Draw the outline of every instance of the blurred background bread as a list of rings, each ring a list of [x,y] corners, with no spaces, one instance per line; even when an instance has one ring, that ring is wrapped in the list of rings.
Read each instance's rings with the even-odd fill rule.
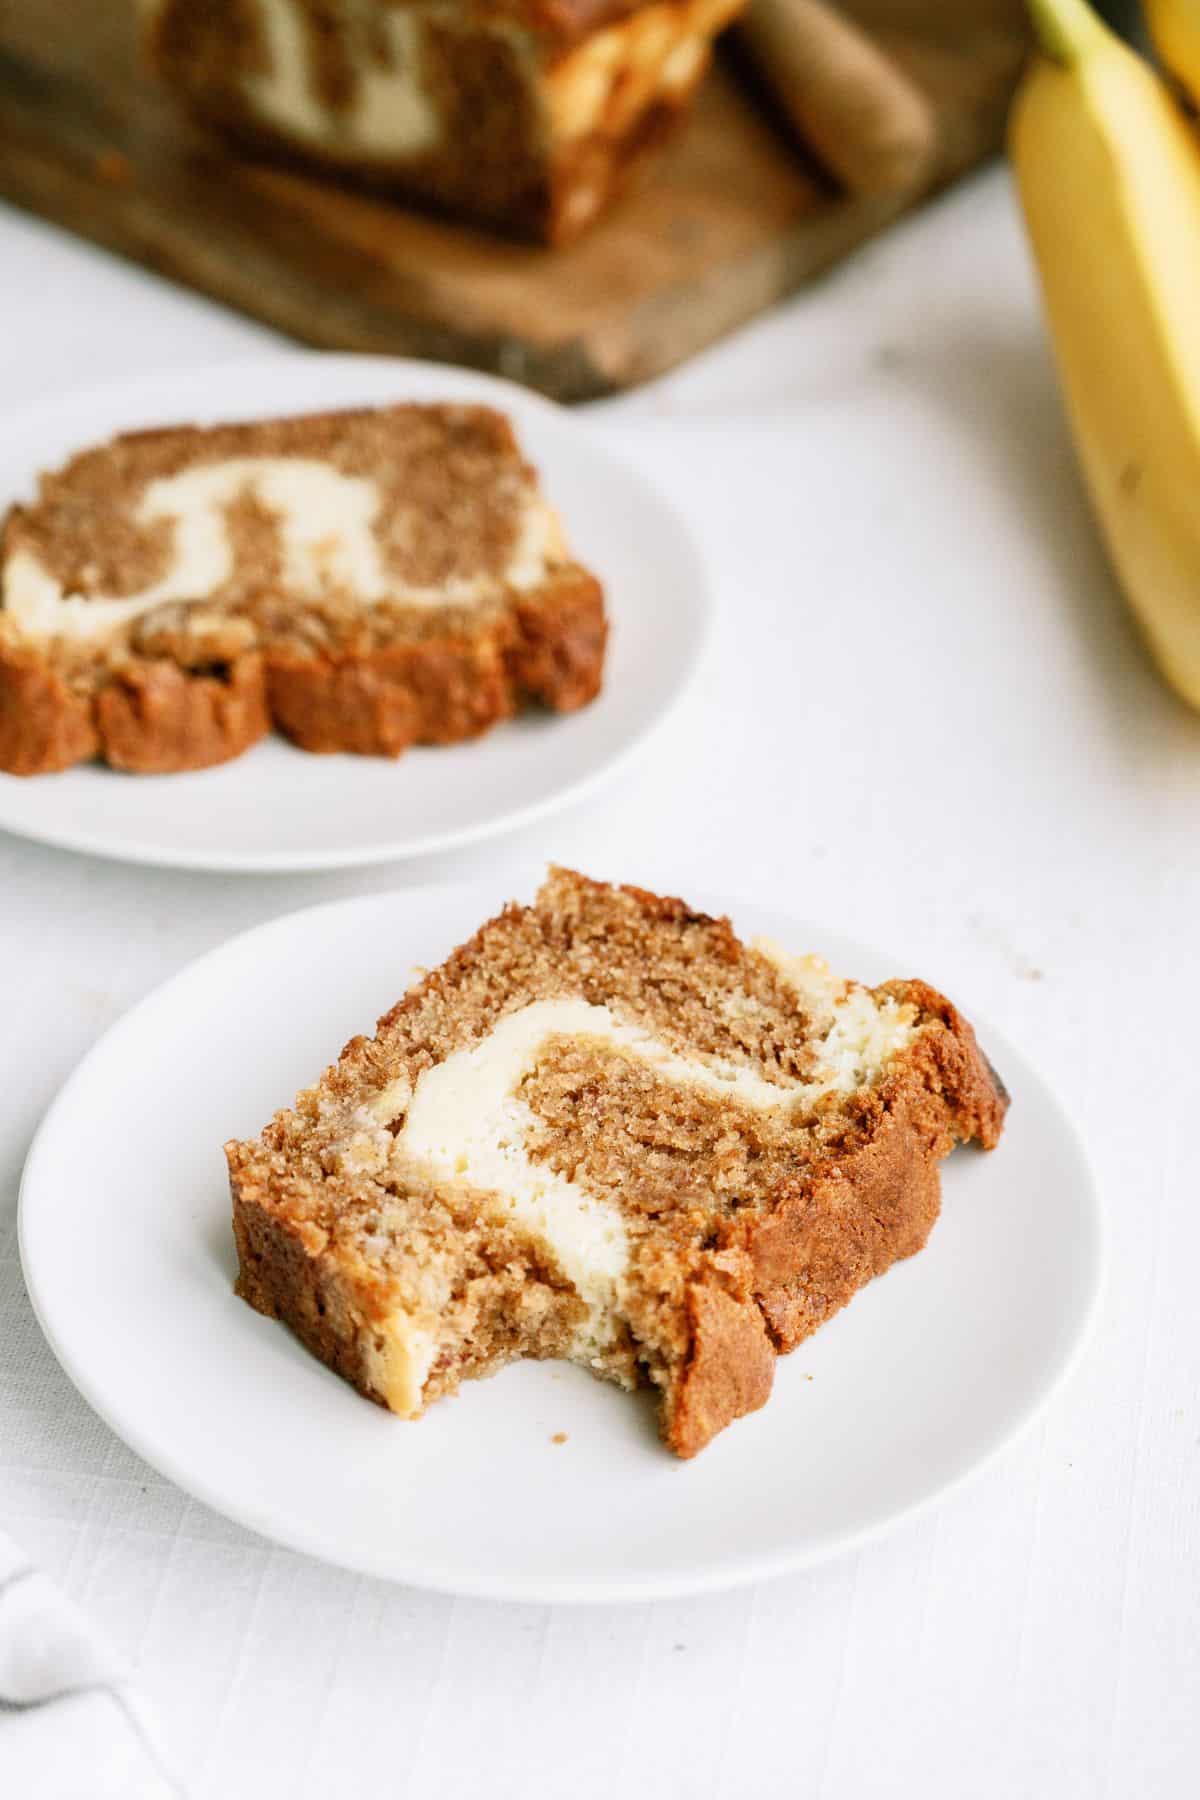
[[[743,0],[506,0],[488,6],[465,0],[142,0],[146,52],[161,77],[200,122],[224,128],[254,145],[302,157],[522,236],[560,244],[577,235],[601,210],[633,157],[679,118],[708,65],[713,37],[742,8]]]

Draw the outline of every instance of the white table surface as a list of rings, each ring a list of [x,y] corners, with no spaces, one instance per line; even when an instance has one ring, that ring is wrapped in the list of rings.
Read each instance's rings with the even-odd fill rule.
[[[1105,569],[1077,486],[1007,179],[996,171],[968,185],[828,281],[677,375],[593,415],[690,506],[722,588],[719,638],[698,692],[634,771],[582,808],[516,840],[433,865],[299,878],[205,877],[122,868],[0,837],[0,1083],[0,1518],[135,1662],[181,1776],[194,1796],[601,1796],[900,1795],[976,1800],[1193,1795],[1200,1784],[1200,1349],[1196,1019],[1200,1005],[1200,728],[1152,674]],[[198,952],[269,915],[335,896],[482,870],[523,871],[546,855],[621,878],[740,888],[884,945],[1015,1037],[1055,1084],[1090,1144],[1111,1228],[1111,1277],[1099,1329],[1082,1367],[1031,1434],[921,1521],[814,1573],[717,1598],[635,1608],[557,1611],[452,1601],[351,1577],[264,1544],[159,1479],[93,1418],[43,1344],[23,1292],[13,1228],[18,1175],[32,1132],[63,1076],[120,1011]],[[273,335],[11,213],[0,212],[0,393],[15,403],[86,379],[279,349]]]

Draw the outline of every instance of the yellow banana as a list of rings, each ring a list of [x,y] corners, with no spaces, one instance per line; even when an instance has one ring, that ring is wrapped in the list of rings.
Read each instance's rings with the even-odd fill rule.
[[[1194,104],[1200,100],[1200,0],[1144,0],[1144,13],[1153,43],[1164,65],[1178,81]]]
[[[1183,697],[1200,709],[1200,157],[1192,131],[1149,66],[1102,25],[1085,0],[1029,0],[1041,48],[1017,96],[1010,126],[1011,154],[1038,267],[1059,370],[1088,488],[1119,576],[1163,672]]]

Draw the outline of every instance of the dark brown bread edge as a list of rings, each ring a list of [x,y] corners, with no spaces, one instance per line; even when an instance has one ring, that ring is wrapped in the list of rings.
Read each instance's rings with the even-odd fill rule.
[[[607,633],[602,587],[586,570],[570,564],[530,594],[517,595],[496,626],[469,636],[443,636],[387,646],[366,654],[338,658],[271,647],[241,656],[218,670],[189,671],[170,661],[132,658],[91,694],[73,688],[35,646],[0,641],[0,770],[19,775],[48,774],[96,756],[128,772],[157,773],[203,768],[237,757],[274,726],[308,751],[396,756],[415,743],[446,744],[474,737],[532,701],[559,713],[576,710],[600,690]]]
[[[800,1182],[778,1189],[765,1213],[749,1223],[740,1240],[750,1262],[749,1292],[715,1294],[706,1288],[693,1299],[693,1345],[682,1377],[668,1400],[662,1427],[668,1445],[681,1457],[691,1457],[734,1419],[760,1407],[769,1396],[774,1356],[789,1353],[876,1276],[923,1247],[940,1211],[940,1162],[956,1144],[974,1141],[991,1150],[999,1140],[1009,1101],[1007,1093],[976,1043],[973,1030],[947,999],[922,982],[887,983],[888,990],[938,1022],[869,1098],[869,1125],[859,1145],[821,1161]]]
[[[919,980],[885,984],[885,990],[915,1004],[935,1025],[869,1097],[859,1144],[816,1165],[802,1181],[779,1188],[763,1215],[745,1225],[705,1274],[691,1285],[687,1298],[690,1343],[683,1367],[663,1397],[661,1427],[664,1441],[681,1459],[693,1457],[732,1421],[762,1407],[771,1393],[776,1356],[792,1350],[876,1275],[923,1248],[940,1209],[939,1161],[957,1144],[974,1141],[991,1150],[999,1140],[1010,1097],[978,1046],[971,1026],[945,997]],[[240,1261],[237,1292],[255,1308],[288,1324],[311,1350],[372,1400],[381,1401],[364,1374],[374,1297],[369,1285],[351,1287],[310,1228],[284,1217],[248,1165],[252,1144],[227,1144],[234,1226]],[[623,889],[660,920],[708,920],[681,900],[630,887]],[[473,955],[487,926],[448,959],[452,965]],[[728,934],[730,955],[741,954],[740,944],[727,920],[712,920]],[[418,1003],[414,991],[380,1021],[381,1028],[403,1007]],[[584,887],[603,886],[578,877]]]
[[[943,996],[919,981],[886,984],[898,997],[913,1002],[938,1025],[922,1033],[895,1072],[869,1096],[873,1117],[860,1142],[814,1166],[801,1184],[778,1191],[771,1211],[748,1235],[746,1247],[753,1263],[756,1299],[779,1350],[788,1352],[847,1302],[868,1280],[923,1247],[940,1209],[939,1162],[958,1144],[974,1141],[991,1150],[999,1140],[1009,1100],[978,1048],[972,1027]]]
[[[682,1459],[693,1457],[734,1420],[761,1408],[771,1395],[776,1353],[752,1295],[732,1293],[712,1281],[694,1283],[687,1296],[690,1349],[683,1371],[665,1396],[660,1426],[665,1443]]]

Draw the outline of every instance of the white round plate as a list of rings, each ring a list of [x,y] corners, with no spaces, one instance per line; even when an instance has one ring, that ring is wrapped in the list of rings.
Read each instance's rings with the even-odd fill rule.
[[[710,608],[705,570],[686,526],[647,480],[598,444],[581,418],[513,384],[469,371],[394,359],[303,353],[154,377],[78,393],[4,417],[0,438],[0,507],[33,494],[37,472],[120,430],[149,425],[273,416],[354,405],[451,399],[491,403],[509,414],[579,557],[604,580],[612,629],[603,692],[594,704],[564,718],[530,712],[465,745],[413,749],[398,760],[306,754],[273,735],[240,758],[210,771],[132,778],[95,763],[32,779],[0,773],[0,828],[59,846],[128,861],[195,869],[266,872],[362,865],[451,849],[530,822],[580,795],[619,764],[671,711],[697,668]]]
[[[886,1273],[779,1366],[767,1408],[733,1425],[690,1463],[678,1463],[656,1440],[652,1406],[564,1365],[519,1364],[434,1406],[420,1423],[403,1422],[364,1400],[304,1350],[287,1330],[237,1300],[222,1141],[253,1133],[406,987],[413,964],[434,965],[505,899],[493,883],[359,898],[293,914],[240,936],[186,968],[118,1021],[78,1067],[47,1115],[28,1157],[20,1197],[20,1245],[30,1296],[50,1344],[87,1401],[134,1450],[193,1495],[278,1542],[356,1570],[448,1592],[541,1602],[637,1600],[720,1588],[818,1562],[912,1513],[979,1465],[1033,1416],[1074,1360],[1096,1302],[1101,1262],[1101,1223],[1084,1153],[1056,1101],[1020,1055],[984,1027],[980,1035],[1014,1094],[1009,1126],[995,1154],[959,1150],[944,1167],[944,1212],[924,1252]],[[769,909],[699,895],[699,904],[730,913],[740,930],[825,954],[837,967],[874,981],[899,972],[888,958]]]

